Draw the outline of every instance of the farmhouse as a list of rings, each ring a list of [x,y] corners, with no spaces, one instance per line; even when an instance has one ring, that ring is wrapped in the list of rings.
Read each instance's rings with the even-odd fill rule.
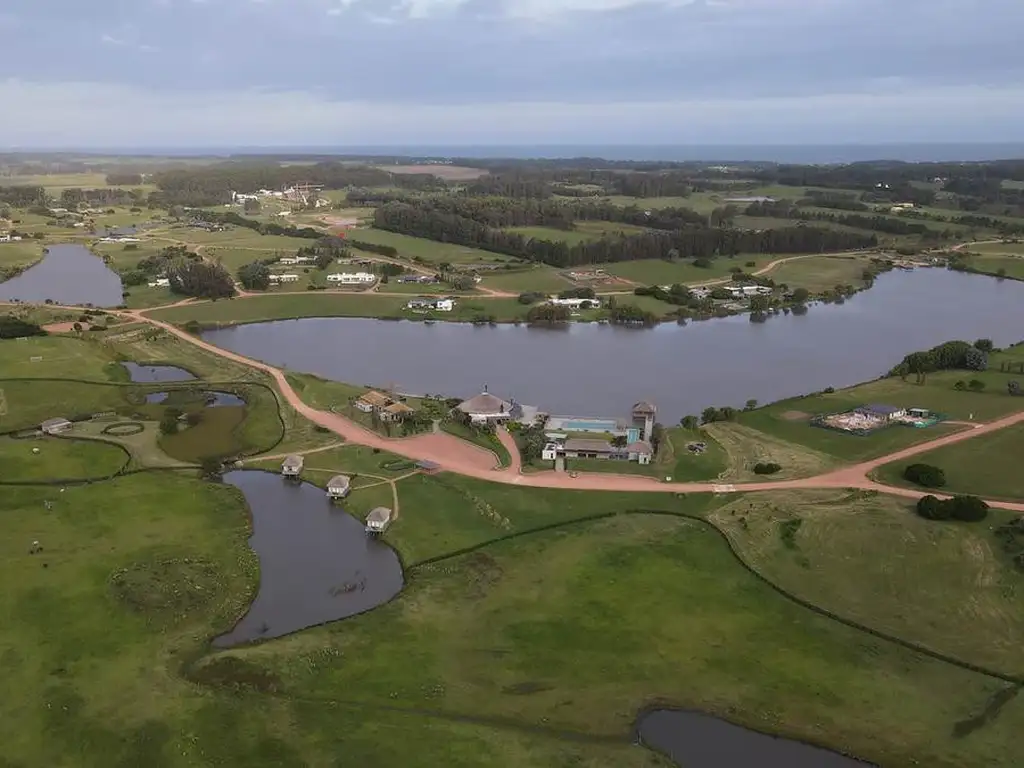
[[[51,435],[57,435],[70,430],[72,426],[72,422],[65,418],[57,417],[46,420],[40,425],[40,429],[45,433]]]
[[[162,278],[157,278],[153,281],[148,282],[148,287],[169,287],[170,283],[169,279],[165,277],[160,277]]]
[[[338,283],[344,285],[354,285],[371,284],[375,282],[376,278],[374,274],[363,272],[355,273],[335,273],[327,275],[327,281]]]
[[[286,477],[298,477],[302,470],[304,463],[302,455],[288,455],[282,463],[281,474]]]
[[[327,485],[327,494],[332,500],[344,498],[349,494],[350,488],[350,478],[345,475],[337,475],[330,479]]]
[[[300,278],[299,274],[289,273],[283,273],[281,274],[270,274],[269,279],[272,284],[291,283],[298,282]]]
[[[384,421],[401,421],[415,410],[402,402],[395,402],[380,410],[380,418]]]
[[[278,263],[285,265],[294,265],[310,263],[313,261],[313,257],[307,256],[299,256],[286,256],[279,259]]]
[[[354,403],[355,407],[362,412],[369,413],[386,407],[393,402],[391,398],[375,390],[371,390],[358,397]]]

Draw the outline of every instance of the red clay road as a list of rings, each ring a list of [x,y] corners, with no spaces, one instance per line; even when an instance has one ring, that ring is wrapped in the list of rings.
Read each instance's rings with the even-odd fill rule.
[[[867,477],[868,473],[884,464],[908,458],[939,447],[971,439],[1023,422],[1024,411],[963,431],[947,435],[882,457],[813,477],[784,481],[768,481],[731,484],[705,483],[664,483],[648,477],[594,473],[581,473],[574,477],[553,471],[521,474],[518,452],[510,436],[501,431],[499,437],[513,458],[512,466],[500,469],[493,453],[444,433],[434,433],[399,439],[382,437],[335,413],[319,410],[304,403],[291,386],[282,371],[268,364],[239,355],[204,341],[168,323],[151,318],[138,311],[122,313],[135,320],[150,323],[211,353],[266,372],[274,379],[281,394],[294,409],[311,421],[332,431],[350,442],[389,451],[410,459],[432,461],[444,470],[489,481],[531,487],[608,491],[656,492],[728,492],[797,489],[850,488],[876,491],[912,498],[922,497],[923,492],[880,484]],[[1024,503],[990,501],[990,505],[1024,512]]]

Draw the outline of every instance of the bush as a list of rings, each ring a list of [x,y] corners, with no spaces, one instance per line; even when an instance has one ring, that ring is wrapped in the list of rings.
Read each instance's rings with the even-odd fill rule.
[[[941,500],[931,495],[923,497],[918,501],[916,509],[918,514],[925,519],[934,520],[948,520],[953,519],[964,522],[980,522],[986,518],[990,506],[979,497],[962,495],[945,500]]]
[[[781,465],[773,462],[760,462],[755,464],[753,468],[754,473],[760,475],[769,475],[777,473],[782,469]]]
[[[904,470],[903,477],[908,481],[923,487],[934,488],[938,488],[943,487],[946,483],[944,472],[941,468],[921,463],[909,465]]]
[[[199,322],[195,320],[188,320],[184,325],[184,330],[192,334],[199,334],[202,330],[201,326]]]

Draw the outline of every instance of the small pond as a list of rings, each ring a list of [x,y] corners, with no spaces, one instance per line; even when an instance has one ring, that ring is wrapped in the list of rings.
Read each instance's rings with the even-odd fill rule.
[[[39,303],[49,300],[56,304],[77,305],[90,304],[97,307],[113,307],[122,303],[122,285],[120,277],[106,266],[101,258],[97,257],[82,245],[72,244],[51,245],[42,261],[14,278],[0,284],[0,300]]]
[[[139,383],[170,382],[196,380],[195,376],[185,369],[169,365],[142,365],[135,362],[122,362],[121,365],[128,371],[131,381]]]
[[[223,480],[242,491],[251,510],[253,531],[250,544],[260,560],[260,583],[258,593],[247,613],[230,632],[214,640],[214,646],[227,647],[262,639],[273,638],[370,610],[392,599],[403,587],[402,567],[396,552],[388,545],[366,535],[363,522],[345,512],[340,505],[332,505],[324,491],[308,483],[287,481],[269,472],[244,470],[227,473]]]
[[[198,396],[203,396],[206,398],[205,407],[243,406],[246,404],[245,400],[234,393],[215,391],[200,391],[195,393]],[[172,392],[153,392],[146,395],[145,403],[150,404],[161,404],[167,401]]]
[[[869,768],[871,764],[817,747],[753,731],[711,716],[695,712],[668,710],[654,710],[638,719],[637,730],[640,744],[667,755],[677,765],[690,768]]]

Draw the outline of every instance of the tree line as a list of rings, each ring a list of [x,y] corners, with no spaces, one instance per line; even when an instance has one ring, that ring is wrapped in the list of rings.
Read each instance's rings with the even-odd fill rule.
[[[779,254],[794,253],[819,253],[874,247],[878,242],[874,236],[810,227],[794,227],[756,231],[727,228],[696,227],[674,231],[653,230],[633,235],[585,241],[571,245],[561,240],[556,241],[534,238],[492,227],[464,216],[442,212],[432,207],[393,202],[375,210],[374,225],[378,228],[398,233],[477,248],[562,268],[589,264],[647,259],[683,258],[706,259],[743,253]]]

